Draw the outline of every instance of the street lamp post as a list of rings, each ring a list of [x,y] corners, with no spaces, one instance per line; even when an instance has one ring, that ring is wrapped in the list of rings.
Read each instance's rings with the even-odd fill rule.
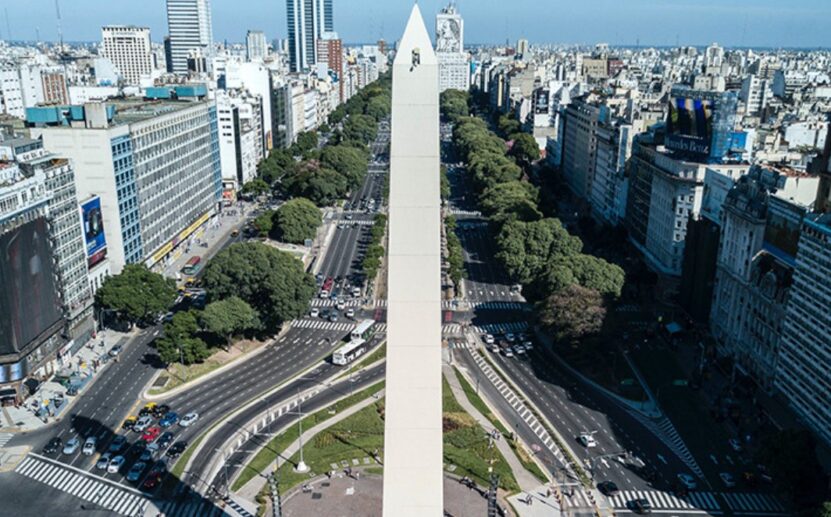
[[[303,450],[303,428],[302,424],[303,418],[303,414],[301,405],[302,403],[299,392],[299,388],[298,387],[297,411],[294,413],[298,415],[299,436],[298,434],[300,460],[295,469],[296,472],[301,473],[305,473],[309,471],[309,467],[305,464]]]

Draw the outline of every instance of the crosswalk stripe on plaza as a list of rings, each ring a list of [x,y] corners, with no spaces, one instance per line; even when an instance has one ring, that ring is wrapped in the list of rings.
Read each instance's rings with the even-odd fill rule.
[[[14,433],[0,433],[0,449],[4,448],[7,443],[14,437]]]
[[[108,480],[87,473],[77,472],[71,468],[31,453],[14,469],[16,473],[28,477],[74,496],[91,502],[107,510],[117,514],[131,516],[144,511],[148,499],[137,491],[129,487],[115,484]]]
[[[626,502],[638,499],[647,499],[655,510],[681,510],[691,513],[697,511],[715,513],[723,513],[724,509],[715,496],[720,496],[727,504],[728,508],[733,512],[746,513],[757,515],[769,514],[774,515],[783,515],[786,507],[772,494],[752,493],[724,492],[717,493],[692,491],[685,498],[680,498],[671,493],[660,491],[622,491],[618,495],[608,498],[613,508],[618,509],[627,509]]]
[[[291,326],[294,328],[301,328],[336,331],[343,332],[351,331],[356,327],[357,323],[353,322],[331,322],[321,319],[311,319],[305,318],[303,319],[297,319],[292,321]],[[386,324],[382,323],[377,323],[374,328],[376,333],[385,332],[386,328]]]

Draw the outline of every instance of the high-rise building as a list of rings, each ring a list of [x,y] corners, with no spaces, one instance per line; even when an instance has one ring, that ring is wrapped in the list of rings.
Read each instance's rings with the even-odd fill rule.
[[[333,7],[333,0],[286,0],[288,33],[289,56],[290,70],[294,72],[309,70],[317,61],[317,41],[327,32],[334,32]]]
[[[262,61],[267,55],[268,48],[265,36],[262,31],[258,31],[248,30],[246,37],[246,56],[248,61]]]
[[[28,110],[27,117],[33,135],[42,137],[46,149],[71,159],[76,166],[76,183],[80,200],[97,194],[100,198],[109,259],[113,273],[119,273],[125,264],[140,263],[159,269],[178,253],[215,213],[221,196],[221,174],[215,102],[207,100],[207,88],[203,85],[147,88],[144,99],[128,99],[99,104],[35,108]]]
[[[318,64],[322,64],[333,74],[338,83],[339,101],[344,102],[343,82],[343,53],[342,40],[338,38],[337,33],[325,33],[322,38],[317,41]]]
[[[783,325],[776,375],[776,385],[791,407],[818,436],[827,444],[831,443],[831,372],[827,366],[831,360],[831,316],[827,308],[831,305],[831,291],[828,287],[831,279],[831,214],[819,214],[806,217],[801,226],[793,278]]]
[[[213,52],[213,41],[210,0],[167,0],[167,14],[169,38],[169,49],[167,67],[168,72],[185,75],[188,71],[188,59],[195,51],[204,56],[211,56]]]
[[[101,56],[109,59],[119,72],[123,82],[128,85],[139,85],[142,77],[149,77],[153,69],[153,62],[149,28],[145,27],[125,26],[103,26],[102,31],[102,41]]]
[[[448,6],[442,9],[436,16],[436,53],[439,64],[439,86],[440,92],[450,89],[455,89],[467,91],[470,85],[469,56],[464,50],[464,25],[463,20],[456,8],[455,4],[451,2]]]
[[[524,57],[528,57],[527,56],[529,49],[529,43],[527,39],[522,38],[517,41],[516,51],[517,55]]]

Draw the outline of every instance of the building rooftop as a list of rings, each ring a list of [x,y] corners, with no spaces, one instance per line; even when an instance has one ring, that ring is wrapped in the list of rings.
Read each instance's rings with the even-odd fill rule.
[[[113,101],[109,101],[106,103],[115,107],[115,112],[111,122],[112,126],[139,122],[166,114],[178,111],[193,106],[195,102],[169,99],[157,99],[149,100],[137,98],[130,98],[120,99]]]

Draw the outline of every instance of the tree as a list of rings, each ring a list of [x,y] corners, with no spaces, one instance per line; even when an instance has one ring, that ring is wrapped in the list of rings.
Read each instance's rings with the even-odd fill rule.
[[[344,124],[343,133],[345,139],[350,139],[359,141],[367,144],[373,141],[377,135],[377,124],[375,119],[368,115],[356,114],[350,116]]]
[[[331,128],[329,124],[325,122],[319,126],[318,131],[321,133],[328,134],[331,132]]]
[[[346,145],[326,146],[321,152],[320,159],[322,166],[332,169],[345,177],[350,188],[355,188],[363,182],[367,170],[369,157],[366,151],[359,148]]]
[[[202,361],[210,356],[210,351],[202,339],[195,335],[199,332],[198,315],[195,311],[177,312],[170,321],[164,325],[164,336],[156,340],[156,346],[160,359],[167,364],[178,362],[189,364]]]
[[[533,136],[527,133],[515,133],[509,138],[514,141],[511,149],[510,154],[516,158],[519,163],[523,164],[526,168],[533,162],[539,160],[540,156],[539,146]]]
[[[270,210],[265,210],[253,220],[251,224],[253,228],[257,230],[259,236],[264,237],[271,233],[274,225],[273,222],[274,211]]]
[[[152,272],[142,265],[130,264],[125,266],[120,274],[107,277],[95,295],[96,303],[102,309],[116,312],[118,316],[125,319],[131,323],[148,320],[169,310],[175,301],[177,294],[175,281],[156,273]]]
[[[502,115],[499,119],[497,125],[502,135],[507,136],[516,133],[520,130],[520,123],[515,119],[507,115]]]
[[[258,312],[243,300],[236,296],[231,297],[209,303],[201,313],[201,323],[205,330],[225,339],[227,347],[231,347],[232,335],[259,329],[261,325]]]
[[[524,221],[533,221],[541,219],[542,215],[537,208],[539,194],[538,189],[529,183],[521,181],[512,181],[498,184],[486,189],[480,197],[480,206],[483,212],[493,220],[501,223],[512,217]]]
[[[294,158],[285,151],[273,150],[268,157],[260,162],[257,167],[259,177],[269,185],[273,185],[284,174],[286,169],[295,163]]]
[[[603,295],[616,298],[620,296],[625,279],[625,274],[623,269],[600,258],[584,254],[578,254],[568,258],[568,264],[572,271],[575,280],[582,286],[599,292]]]
[[[347,193],[349,188],[347,179],[332,169],[322,167],[318,160],[307,160],[293,164],[282,183],[282,188],[293,197],[305,197],[319,206],[330,205]]]
[[[450,197],[451,191],[450,183],[447,174],[447,167],[443,163],[440,167],[440,195],[441,199],[446,200]]]
[[[544,272],[548,264],[554,257],[574,255],[581,251],[582,243],[579,238],[569,235],[558,219],[542,219],[541,220],[528,222],[516,220],[507,221],[502,227],[496,237],[497,252],[496,257],[504,267],[513,280],[523,284],[527,284],[540,277]]]
[[[296,142],[292,147],[294,148],[294,155],[297,156],[318,147],[318,136],[316,131],[309,131],[307,132],[302,132],[298,134]]]
[[[260,178],[255,178],[244,185],[240,192],[242,195],[246,195],[254,197],[257,197],[270,191],[270,185]]]
[[[302,315],[315,291],[315,283],[313,277],[304,271],[303,264],[292,255],[259,242],[246,242],[233,244],[220,252],[207,263],[202,281],[207,290],[211,301],[237,296],[248,303],[251,307],[258,311],[266,329],[274,330],[284,322]]]
[[[365,114],[372,117],[376,121],[380,121],[390,115],[391,107],[391,99],[390,95],[384,92],[371,98],[366,104],[364,110]]]
[[[596,291],[572,284],[548,297],[539,307],[539,318],[541,322],[559,341],[573,341],[599,332],[602,327],[606,312],[603,296]]]
[[[280,206],[274,215],[274,231],[277,238],[285,242],[294,243],[302,243],[307,239],[313,239],[322,220],[321,212],[314,203],[304,198],[295,198]]]
[[[469,94],[467,91],[452,89],[444,90],[440,95],[440,109],[442,117],[450,121],[455,121],[469,114],[469,109],[468,105],[469,99]]]

